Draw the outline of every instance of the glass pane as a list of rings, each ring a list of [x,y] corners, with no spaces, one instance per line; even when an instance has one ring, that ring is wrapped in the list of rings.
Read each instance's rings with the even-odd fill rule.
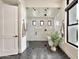
[[[68,40],[69,42],[74,44],[77,45],[78,43],[78,26],[76,25],[72,26],[69,26],[68,29]]]
[[[74,7],[69,10],[69,25],[72,24],[78,23],[77,22],[77,5],[74,6]]]

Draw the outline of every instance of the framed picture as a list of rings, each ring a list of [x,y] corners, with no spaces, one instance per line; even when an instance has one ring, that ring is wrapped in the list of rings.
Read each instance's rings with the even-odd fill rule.
[[[44,21],[42,19],[40,22],[40,26],[43,26],[44,25]]]
[[[48,26],[52,26],[52,21],[50,20],[48,20]]]
[[[33,26],[36,26],[36,20],[33,20],[32,23]]]

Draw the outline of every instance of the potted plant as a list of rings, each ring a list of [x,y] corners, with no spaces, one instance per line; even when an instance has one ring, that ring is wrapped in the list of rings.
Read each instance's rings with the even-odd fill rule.
[[[51,38],[52,43],[53,41],[53,47],[52,45],[51,50],[56,51],[56,48],[59,44],[62,39],[62,36],[61,38],[59,34],[56,30],[56,32],[52,33]]]

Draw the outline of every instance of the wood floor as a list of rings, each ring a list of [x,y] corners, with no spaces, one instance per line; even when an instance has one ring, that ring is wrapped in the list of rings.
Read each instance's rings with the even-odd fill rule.
[[[3,57],[0,58],[1,59],[70,59],[59,47],[56,52],[49,51],[51,50],[49,49],[48,49],[46,44],[48,43],[44,42],[29,42],[29,45],[27,49],[26,48],[26,52],[25,50],[24,53],[16,55],[9,56]],[[39,43],[39,44],[38,45],[38,43]]]

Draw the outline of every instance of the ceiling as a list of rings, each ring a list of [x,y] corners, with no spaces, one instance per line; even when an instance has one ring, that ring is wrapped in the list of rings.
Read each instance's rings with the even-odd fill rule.
[[[13,5],[17,5],[19,1],[20,0],[2,0],[3,2],[9,4]]]
[[[27,7],[60,7],[61,4],[63,0],[24,0],[26,4]]]
[[[6,3],[15,5],[18,4],[19,1],[24,1],[27,8],[28,7],[60,7],[63,0],[1,0]]]
[[[49,2],[52,3],[50,2],[55,3],[61,3],[63,1],[61,0],[23,0],[27,2],[27,3],[30,2],[34,2],[41,3],[39,2],[43,3],[45,2]]]

